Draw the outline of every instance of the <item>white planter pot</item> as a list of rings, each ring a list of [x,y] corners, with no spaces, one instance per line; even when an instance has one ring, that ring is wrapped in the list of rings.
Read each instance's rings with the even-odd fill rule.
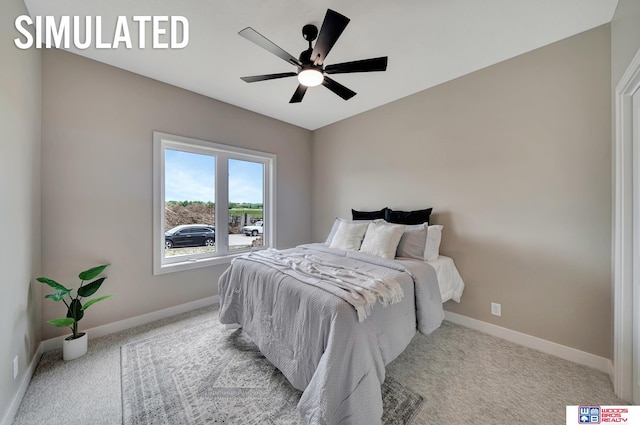
[[[88,345],[88,336],[86,332],[82,332],[84,333],[80,333],[80,337],[73,339],[71,335],[63,340],[63,359],[66,361],[72,360],[82,356],[87,353]]]

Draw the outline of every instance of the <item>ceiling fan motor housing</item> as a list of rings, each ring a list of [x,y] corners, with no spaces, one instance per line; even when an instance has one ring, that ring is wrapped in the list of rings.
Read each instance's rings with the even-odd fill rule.
[[[313,49],[309,48],[310,49],[305,50],[300,53],[299,59],[302,64],[306,66],[307,65],[312,65],[311,54],[312,56]]]

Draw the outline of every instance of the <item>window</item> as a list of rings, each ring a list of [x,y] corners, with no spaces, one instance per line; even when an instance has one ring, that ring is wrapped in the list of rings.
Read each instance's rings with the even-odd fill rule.
[[[252,250],[275,246],[273,187],[276,156],[271,154],[156,132],[154,132],[154,220],[153,229],[154,275],[227,262],[234,256]]]

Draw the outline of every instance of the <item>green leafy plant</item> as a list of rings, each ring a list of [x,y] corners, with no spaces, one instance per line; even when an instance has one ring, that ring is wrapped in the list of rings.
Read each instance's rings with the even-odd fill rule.
[[[78,331],[78,323],[84,316],[85,310],[95,303],[114,296],[113,294],[101,296],[87,301],[83,303],[83,298],[91,296],[96,293],[107,277],[103,277],[99,278],[85,285],[85,282],[96,278],[110,265],[106,264],[91,268],[80,273],[78,276],[81,281],[80,287],[77,289],[75,297],[71,295],[73,290],[66,287],[51,279],[44,277],[37,278],[38,281],[47,285],[58,292],[52,293],[44,296],[57,302],[62,301],[67,307],[67,317],[48,320],[47,323],[51,324],[57,327],[70,327],[72,331],[72,340],[81,336]]]

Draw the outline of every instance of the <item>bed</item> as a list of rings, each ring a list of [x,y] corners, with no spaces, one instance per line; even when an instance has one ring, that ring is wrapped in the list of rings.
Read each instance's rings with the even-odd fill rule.
[[[303,424],[379,424],[382,416],[381,386],[385,378],[385,367],[403,351],[418,330],[426,335],[438,328],[444,317],[442,305],[448,298],[459,301],[464,285],[451,259],[443,256],[429,262],[408,258],[386,258],[357,250],[336,248],[322,242],[280,251],[270,250],[253,252],[235,259],[219,281],[220,311],[219,320],[224,324],[241,326],[261,351],[286,377],[295,388],[304,391],[297,407]],[[359,286],[362,275],[380,289],[373,302],[358,291],[346,291],[342,284]]]

